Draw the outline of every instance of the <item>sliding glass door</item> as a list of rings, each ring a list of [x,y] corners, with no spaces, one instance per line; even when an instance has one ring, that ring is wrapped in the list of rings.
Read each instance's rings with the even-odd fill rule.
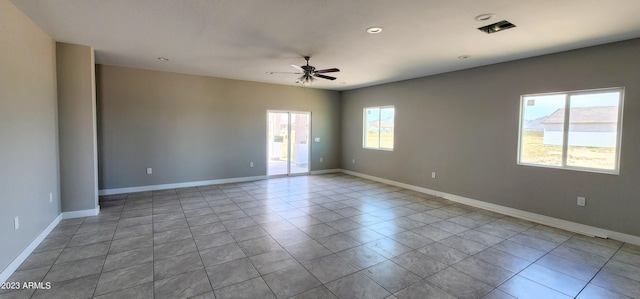
[[[309,166],[310,148],[310,130],[311,116],[310,112],[269,111],[267,112],[267,159],[268,157],[267,174],[270,176],[283,175],[308,174],[310,170]]]

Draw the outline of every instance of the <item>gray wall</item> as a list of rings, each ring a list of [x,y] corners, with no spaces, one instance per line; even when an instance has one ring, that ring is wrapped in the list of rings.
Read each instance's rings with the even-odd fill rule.
[[[97,66],[99,161],[99,189],[107,189],[266,175],[266,120],[267,110],[292,110],[312,112],[312,138],[321,137],[321,143],[313,142],[311,150],[312,170],[333,169],[339,167],[340,115],[339,92],[259,83],[102,65]],[[145,172],[146,167],[153,167],[153,174],[148,176]],[[324,163],[319,163],[319,157],[324,157]],[[250,161],[254,161],[254,168],[249,167]]]
[[[56,43],[58,112],[60,175],[61,208],[63,212],[93,209],[98,208],[97,183],[97,147],[96,118],[95,83],[95,66],[93,49],[85,46],[62,43]]]
[[[342,168],[358,172],[531,212],[639,236],[640,186],[640,112],[640,39],[628,41],[439,75],[344,92],[342,98]],[[519,101],[522,94],[589,89],[626,86],[620,175],[611,175],[516,165],[518,139]],[[362,149],[362,108],[376,105],[396,105],[396,129],[395,150],[391,152]],[[576,205],[576,196],[586,196],[588,205],[583,208]],[[431,171],[437,172],[437,179],[431,179]],[[356,159],[355,165],[350,161]]]
[[[26,16],[7,0],[0,0],[0,271],[4,270],[55,218],[60,212],[59,202],[56,110],[55,43]],[[15,231],[13,221],[17,215],[20,220],[20,228]],[[53,202],[49,203],[49,193],[53,193]]]

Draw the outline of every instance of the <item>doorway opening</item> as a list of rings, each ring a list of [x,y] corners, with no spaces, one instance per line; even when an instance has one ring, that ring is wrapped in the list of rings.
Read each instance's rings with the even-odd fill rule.
[[[278,111],[267,111],[267,176],[281,176],[302,175],[309,174],[310,170],[310,138],[311,112]]]

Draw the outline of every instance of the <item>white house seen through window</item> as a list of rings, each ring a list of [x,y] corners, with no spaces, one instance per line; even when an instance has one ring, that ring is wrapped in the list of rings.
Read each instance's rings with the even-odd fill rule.
[[[383,106],[381,107],[372,107],[364,108],[363,117],[364,122],[363,127],[363,147],[368,149],[393,150],[394,146],[394,130],[395,110],[394,106]]]
[[[525,95],[521,97],[520,131],[518,160],[519,164],[618,174],[619,170],[619,160],[621,132],[622,126],[623,88],[606,89],[545,94]]]

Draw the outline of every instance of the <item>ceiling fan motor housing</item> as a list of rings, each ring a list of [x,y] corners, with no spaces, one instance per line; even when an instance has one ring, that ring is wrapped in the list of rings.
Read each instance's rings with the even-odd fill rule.
[[[302,66],[302,68],[305,72],[305,75],[309,73],[312,73],[315,69],[315,67],[309,65],[310,56],[305,56],[306,64],[305,66]]]

